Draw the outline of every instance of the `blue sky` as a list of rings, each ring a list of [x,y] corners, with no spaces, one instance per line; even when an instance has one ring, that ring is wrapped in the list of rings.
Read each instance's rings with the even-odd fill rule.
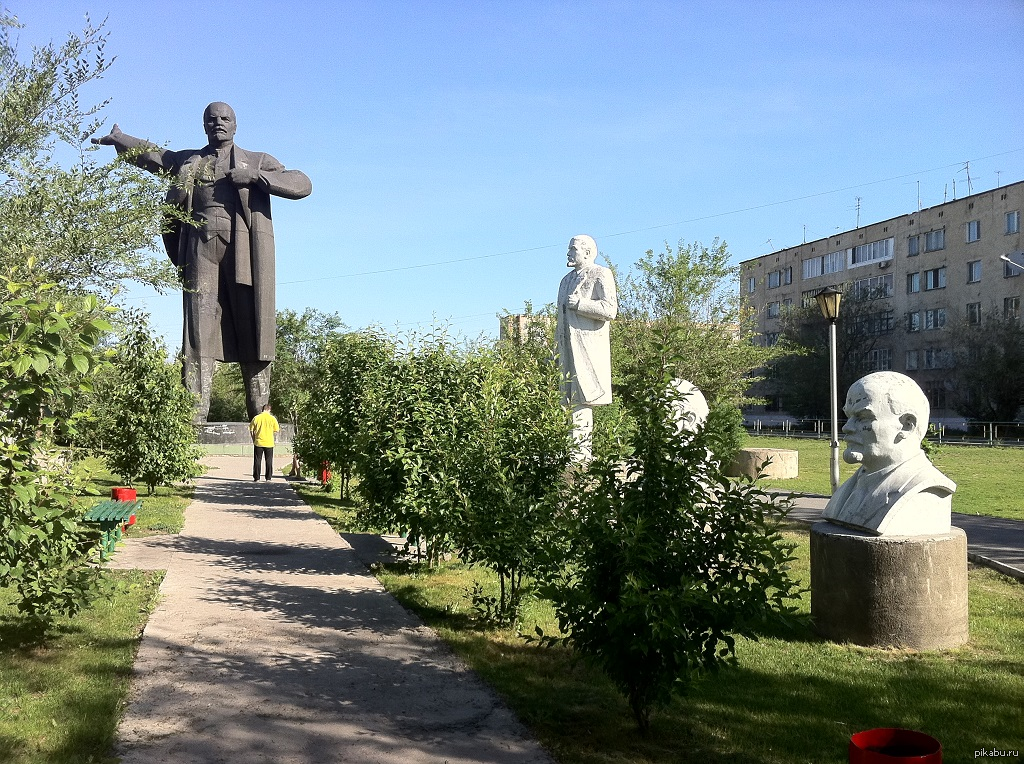
[[[82,29],[86,12],[96,21],[107,16],[108,53],[118,57],[110,73],[87,95],[113,99],[103,114],[127,132],[177,149],[202,146],[202,109],[212,100],[228,101],[238,114],[237,144],[268,153],[311,176],[314,192],[305,201],[274,200],[279,308],[335,310],[353,329],[375,323],[404,330],[437,319],[470,336],[496,333],[496,312],[554,301],[570,236],[591,233],[603,254],[622,268],[665,242],[726,240],[736,262],[801,242],[855,226],[858,196],[862,224],[912,211],[935,203],[968,191],[967,161],[974,192],[1024,179],[1024,103],[1020,89],[1024,1],[834,2],[314,2],[307,0],[203,3],[186,0],[6,0],[25,27],[20,35],[23,48]],[[180,342],[180,297],[134,290],[132,304],[145,305],[172,348]]]

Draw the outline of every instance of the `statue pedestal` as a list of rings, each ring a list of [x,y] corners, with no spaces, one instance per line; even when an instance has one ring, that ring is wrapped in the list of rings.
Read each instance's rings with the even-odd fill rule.
[[[210,422],[197,425],[199,444],[211,455],[253,455],[253,445],[248,422]],[[280,430],[275,440],[275,456],[292,454],[291,444],[294,436],[294,426],[289,423],[280,423]]]
[[[827,639],[873,647],[895,647],[923,650],[950,648],[966,643],[968,637],[967,540],[963,530],[953,527],[949,534],[922,536],[877,536],[820,521],[812,527],[810,541],[811,567],[811,613],[817,631]]]
[[[743,448],[737,453],[729,467],[728,474],[732,476],[745,476],[753,480],[762,469],[765,478],[775,479],[795,478],[799,475],[798,462],[799,451],[789,449],[761,448]]]

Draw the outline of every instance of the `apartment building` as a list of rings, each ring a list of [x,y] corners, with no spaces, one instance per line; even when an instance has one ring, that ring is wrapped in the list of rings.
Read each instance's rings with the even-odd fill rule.
[[[878,300],[879,309],[863,315],[861,329],[877,335],[875,347],[862,362],[866,370],[895,370],[912,376],[928,394],[935,418],[952,417],[949,374],[953,362],[948,328],[961,320],[980,324],[984,315],[994,310],[1005,316],[1020,317],[1024,286],[1024,270],[999,259],[1002,255],[1024,266],[1024,245],[1021,234],[1021,214],[1024,209],[1024,181],[843,232],[742,262],[740,287],[744,300],[757,311],[759,332],[766,345],[778,341],[784,312],[793,306],[813,304],[815,294],[826,286],[846,287]]]

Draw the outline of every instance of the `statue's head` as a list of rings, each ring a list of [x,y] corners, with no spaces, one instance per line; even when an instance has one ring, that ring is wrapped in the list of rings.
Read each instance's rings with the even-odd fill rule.
[[[210,145],[216,146],[232,142],[236,129],[236,119],[234,111],[228,104],[221,102],[213,102],[205,108],[203,118],[204,126]]]
[[[567,266],[579,270],[591,266],[594,262],[598,253],[596,242],[590,235],[576,235],[570,241],[567,256]]]
[[[843,457],[847,463],[861,463],[867,471],[872,472],[901,463],[921,452],[920,443],[927,430],[930,408],[927,398],[919,386],[908,376],[896,372],[886,371],[869,374],[855,382],[849,390],[844,408],[848,420],[843,429],[846,446]]]
[[[687,434],[695,434],[706,422],[709,412],[709,407],[704,395],[697,387],[687,380],[676,379],[671,383],[677,396],[672,403],[672,414],[677,426],[677,431],[680,435]]]

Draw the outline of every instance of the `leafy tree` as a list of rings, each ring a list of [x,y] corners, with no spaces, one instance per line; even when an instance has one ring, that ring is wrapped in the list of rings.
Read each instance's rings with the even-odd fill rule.
[[[955,409],[965,416],[982,421],[1010,421],[1016,419],[1024,403],[1024,327],[1017,318],[1008,318],[994,310],[985,316],[982,324],[974,325],[962,324],[951,329],[956,367],[953,374]]]
[[[611,325],[613,376],[616,394],[626,402],[644,387],[648,369],[670,366],[673,377],[689,380],[702,390],[711,408],[708,430],[718,434],[713,446],[726,462],[740,445],[742,422],[739,407],[744,404],[754,371],[765,366],[779,351],[750,342],[754,332],[753,315],[742,307],[736,288],[738,269],[730,265],[727,245],[717,239],[710,245],[680,241],[675,248],[666,243],[664,252],[647,251],[624,278],[619,279],[620,315]]]
[[[271,405],[278,416],[297,424],[300,408],[309,395],[310,386],[314,380],[313,363],[318,345],[323,341],[338,334],[344,325],[337,313],[328,314],[313,308],[306,308],[301,315],[290,309],[278,310],[276,318],[277,324],[276,359],[272,364]]]
[[[154,244],[165,215],[181,213],[161,202],[163,182],[139,170],[121,158],[105,164],[97,163],[89,139],[101,125],[97,116],[103,105],[81,107],[79,96],[81,87],[102,77],[112,63],[105,55],[106,36],[100,27],[88,25],[80,35],[70,35],[61,47],[51,44],[33,49],[28,61],[22,62],[11,32],[18,27],[17,20],[0,10],[0,269],[12,279],[25,277],[25,263],[32,257],[34,274],[68,291],[92,291],[109,296],[123,280],[137,280],[161,289],[178,285],[174,269],[163,257],[153,258]],[[62,167],[57,158],[71,157],[70,167]]]
[[[311,373],[307,393],[298,405],[298,422],[293,447],[302,463],[314,469],[319,469],[326,465],[341,477],[341,497],[348,498],[350,489],[350,480],[357,457],[357,445],[362,426],[364,390],[369,380],[374,379],[375,370],[390,359],[393,350],[387,339],[372,332],[355,332],[341,335],[329,335],[318,344],[311,362]]]
[[[244,384],[238,364],[230,363],[217,363],[212,380],[211,391],[211,404],[208,416],[208,422],[242,422],[247,421],[248,415],[247,411]]]
[[[93,297],[60,299],[53,284],[5,281],[6,297],[0,307],[0,427],[0,586],[13,586],[17,592],[19,611],[44,629],[58,615],[74,615],[87,600],[96,575],[88,565],[97,535],[80,523],[82,511],[73,504],[76,489],[70,461],[55,447],[56,442],[72,437],[83,414],[73,411],[74,402],[91,388],[90,378],[106,361],[96,347],[102,334],[110,329],[106,311]]]
[[[499,597],[488,608],[499,621],[508,622],[515,616],[525,575],[533,575],[546,560],[551,548],[550,540],[560,533],[558,523],[572,447],[571,418],[561,402],[558,367],[551,362],[551,343],[506,341],[476,354],[469,362],[480,367],[479,389],[467,391],[472,423],[466,440],[462,443],[464,468],[462,472],[466,501],[456,532],[463,559],[488,566],[499,575]]]
[[[652,710],[688,688],[698,677],[735,662],[735,635],[755,637],[767,620],[791,615],[797,587],[786,571],[793,554],[778,532],[772,497],[749,483],[732,481],[724,476],[702,433],[691,439],[679,438],[668,408],[676,394],[668,388],[675,368],[663,375],[650,374],[627,408],[637,426],[631,455],[618,436],[594,441],[612,446],[596,453],[566,515],[568,547],[563,564],[548,573],[542,590],[553,600],[563,637],[550,637],[537,630],[544,643],[563,642],[600,667],[625,695],[642,732],[649,728]]]
[[[796,415],[823,418],[830,417],[828,326],[816,304],[808,307],[793,308],[783,318],[783,329],[779,347],[784,354],[772,363],[772,378],[764,385],[767,392],[782,396],[786,410]],[[838,390],[845,391],[863,375],[874,370],[867,360],[882,338],[895,329],[889,303],[877,293],[855,293],[849,288],[843,296],[837,330]]]
[[[433,565],[455,549],[454,531],[467,499],[463,479],[465,467],[464,445],[473,429],[469,403],[473,390],[479,389],[478,370],[465,362],[465,350],[438,328],[427,335],[408,337],[404,343],[395,342],[395,351],[374,368],[364,382],[362,395],[363,415],[356,442],[356,469],[360,479],[357,490],[366,502],[360,517],[368,526],[407,531],[410,538],[426,541],[428,559]]]
[[[163,349],[154,338],[145,324],[140,321],[131,327],[118,345],[113,364],[116,373],[104,397],[107,414],[103,419],[111,429],[102,435],[106,448],[106,459],[111,469],[130,485],[140,482],[146,485],[150,495],[156,486],[189,480],[199,474],[198,462],[203,453],[196,440],[196,431],[192,425],[193,397],[180,383],[180,373],[176,364],[168,362]]]

